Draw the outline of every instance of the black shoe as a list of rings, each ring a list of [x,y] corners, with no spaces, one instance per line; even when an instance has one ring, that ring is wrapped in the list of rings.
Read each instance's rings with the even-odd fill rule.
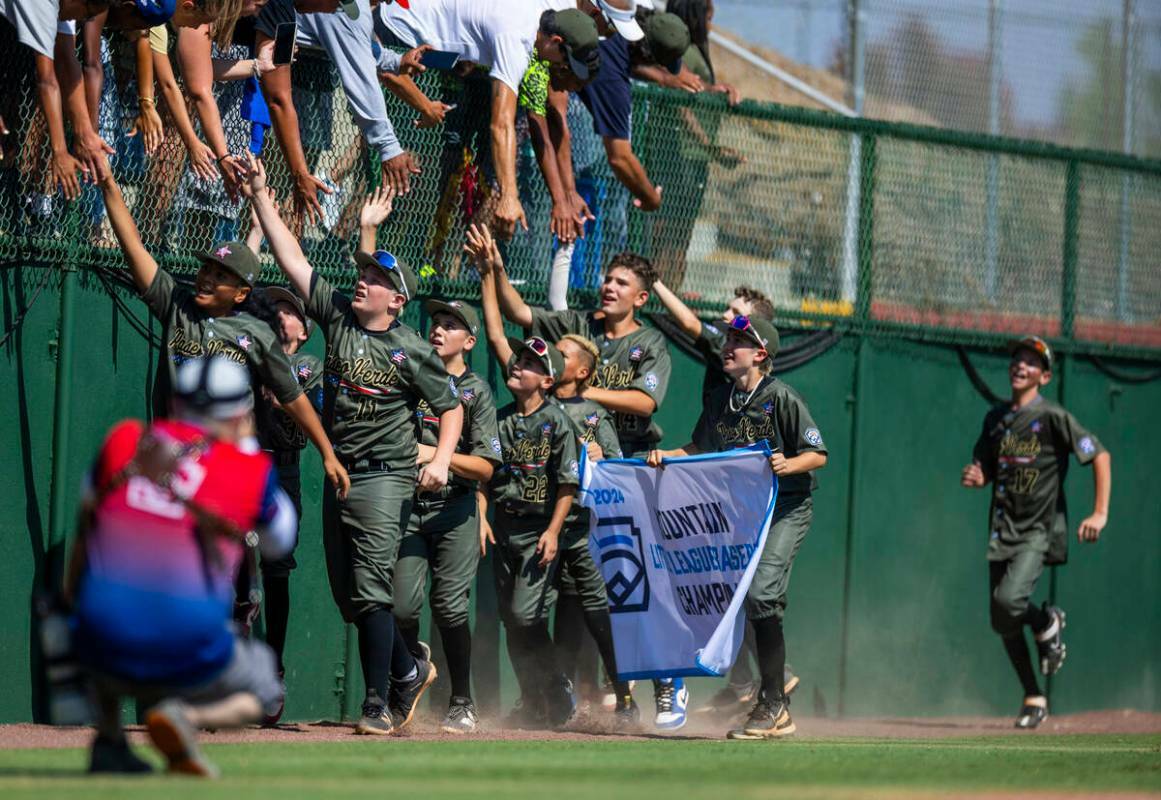
[[[531,730],[541,730],[548,727],[543,698],[531,698],[522,695],[504,720],[504,727],[512,729]]]
[[[1026,697],[1020,712],[1014,724],[1017,729],[1035,729],[1049,716],[1046,697],[1041,696]]]
[[[1066,647],[1062,640],[1062,632],[1065,625],[1065,614],[1060,608],[1047,605],[1045,609],[1051,620],[1049,626],[1043,631],[1035,634],[1042,674],[1049,676],[1054,674],[1061,668],[1066,656]]]
[[[391,713],[386,706],[382,705],[377,695],[373,694],[373,697],[364,702],[361,717],[355,728],[356,733],[362,735],[390,735],[395,732],[395,728]]]
[[[465,734],[477,732],[479,725],[479,716],[473,702],[470,698],[452,696],[447,713],[441,724],[441,731],[456,734]]]
[[[559,728],[568,724],[575,716],[577,705],[576,695],[571,681],[562,675],[551,679],[544,692],[547,720],[550,727]]]
[[[91,750],[91,758],[89,768],[89,773],[119,773],[136,774],[152,772],[152,766],[134,753],[126,740],[112,741],[99,736],[94,740]]]
[[[411,681],[393,681],[390,688],[388,704],[397,729],[401,730],[412,722],[420,699],[426,690],[430,687],[437,677],[437,670],[429,658],[415,657],[416,675]]]
[[[631,695],[617,698],[614,714],[615,727],[618,731],[627,732],[640,729],[641,715],[640,709]]]
[[[740,729],[731,730],[727,735],[729,739],[759,739],[784,737],[795,733],[796,727],[790,715],[788,701],[784,698],[769,700],[762,693],[746,721]]]

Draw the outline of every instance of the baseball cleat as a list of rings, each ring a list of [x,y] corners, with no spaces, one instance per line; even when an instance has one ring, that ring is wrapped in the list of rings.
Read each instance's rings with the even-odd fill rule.
[[[152,766],[147,762],[136,756],[126,740],[116,742],[97,736],[94,740],[91,750],[91,756],[89,768],[89,773],[111,773],[134,774],[152,772]]]
[[[361,735],[389,735],[395,732],[395,728],[391,714],[387,708],[377,702],[377,695],[373,695],[375,702],[369,700],[364,702],[361,717],[355,728],[355,733]]]
[[[261,722],[261,727],[275,727],[280,720],[284,712],[285,708],[286,686],[284,678],[285,673],[284,670],[279,670],[279,681],[281,692],[277,701],[266,707],[263,712],[263,718]]]
[[[689,693],[682,679],[677,678],[659,681],[655,683],[655,727],[662,730],[678,730],[686,725]]]
[[[1017,729],[1035,729],[1049,716],[1047,700],[1044,696],[1031,696],[1025,698],[1020,712],[1014,724]]]
[[[169,771],[209,778],[219,777],[218,769],[202,755],[196,742],[196,732],[186,717],[181,702],[170,700],[162,703],[147,713],[145,721],[148,733],[154,745],[167,759]]]
[[[758,700],[742,728],[730,731],[726,737],[731,739],[750,740],[785,737],[796,733],[796,727],[790,715],[787,699],[769,700],[761,693]]]
[[[429,658],[415,657],[416,675],[409,681],[392,681],[389,693],[389,708],[396,725],[396,730],[401,730],[412,722],[420,699],[426,690],[430,687],[437,677],[437,670]],[[430,648],[425,651],[430,656]]]
[[[617,707],[618,699],[611,680],[606,680],[603,687],[603,692],[601,700],[601,706],[604,711],[614,711]],[[630,692],[635,686],[637,681],[629,681]]]
[[[1049,626],[1043,631],[1034,634],[1039,654],[1041,671],[1046,676],[1054,675],[1061,668],[1066,656],[1066,647],[1062,640],[1062,632],[1065,625],[1065,614],[1059,607],[1049,606],[1045,609],[1051,619]]]
[[[618,731],[626,732],[639,730],[641,718],[640,709],[631,695],[627,695],[622,698],[618,698],[613,712],[615,727]]]
[[[547,713],[547,721],[550,727],[557,728],[565,726],[574,718],[577,708],[577,700],[572,681],[562,675],[550,680],[544,691],[544,696]]]
[[[477,732],[479,725],[479,716],[471,698],[453,696],[450,701],[448,710],[440,726],[442,731],[454,734],[467,734]]]

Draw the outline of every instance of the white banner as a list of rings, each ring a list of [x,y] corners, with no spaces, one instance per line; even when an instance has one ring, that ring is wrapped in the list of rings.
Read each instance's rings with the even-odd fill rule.
[[[777,481],[768,464],[769,451],[758,448],[666,460],[664,469],[652,469],[636,458],[584,463],[580,499],[591,511],[589,548],[606,582],[618,668],[621,679],[725,674],[731,667],[741,646],[745,620],[742,605],[765,542],[777,494]]]

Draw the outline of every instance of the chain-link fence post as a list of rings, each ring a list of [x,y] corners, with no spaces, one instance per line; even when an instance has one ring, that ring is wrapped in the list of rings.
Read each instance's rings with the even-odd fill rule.
[[[1078,257],[1078,241],[1080,206],[1080,165],[1076,159],[1070,159],[1067,164],[1065,186],[1064,211],[1062,294],[1060,312],[1060,336],[1071,344],[1075,333],[1076,282]]]

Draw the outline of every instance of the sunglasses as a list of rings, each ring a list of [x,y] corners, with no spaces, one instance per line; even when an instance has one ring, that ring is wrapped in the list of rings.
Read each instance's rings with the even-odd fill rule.
[[[753,326],[749,317],[742,315],[738,315],[733,318],[729,324],[732,329],[741,333],[749,333],[764,349],[767,345],[767,343]]]
[[[406,283],[400,271],[398,262],[395,256],[389,252],[384,250],[377,250],[372,255],[377,264],[385,270],[398,274],[399,278],[398,283],[400,287],[400,291],[409,302],[411,300]]]
[[[548,345],[546,341],[539,337],[531,337],[523,342],[533,353],[539,357],[544,359],[549,371],[549,376],[555,378],[554,371],[550,360],[546,358],[548,353]]]

